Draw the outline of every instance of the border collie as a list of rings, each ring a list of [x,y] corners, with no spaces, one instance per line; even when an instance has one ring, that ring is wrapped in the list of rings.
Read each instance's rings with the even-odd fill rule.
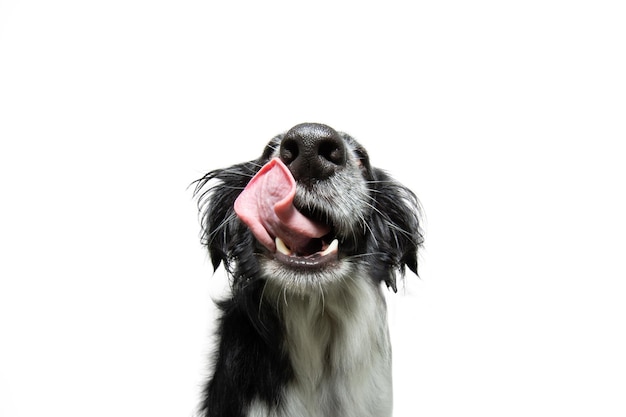
[[[219,302],[221,316],[217,331],[218,343],[209,380],[202,398],[201,415],[209,417],[380,417],[392,415],[391,350],[382,283],[396,292],[396,275],[403,276],[406,266],[417,275],[417,251],[423,241],[420,223],[420,206],[414,193],[394,180],[385,172],[371,166],[365,149],[351,137],[322,124],[303,123],[272,139],[258,159],[210,172],[195,182],[203,229],[202,240],[208,251],[215,271],[222,262],[230,278],[231,290],[228,298]]]

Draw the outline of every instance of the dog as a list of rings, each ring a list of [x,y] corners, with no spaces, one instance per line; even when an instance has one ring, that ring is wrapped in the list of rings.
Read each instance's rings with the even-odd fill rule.
[[[207,247],[214,271],[222,264],[230,278],[231,290],[227,298],[218,302],[221,315],[216,332],[218,341],[212,365],[212,372],[202,396],[199,415],[209,417],[382,417],[392,415],[391,350],[383,291],[385,286],[396,292],[396,278],[404,276],[406,267],[417,275],[418,251],[423,242],[421,207],[415,194],[382,170],[371,166],[366,150],[352,137],[323,124],[302,123],[271,139],[258,159],[209,172],[194,183],[202,225],[202,243]]]

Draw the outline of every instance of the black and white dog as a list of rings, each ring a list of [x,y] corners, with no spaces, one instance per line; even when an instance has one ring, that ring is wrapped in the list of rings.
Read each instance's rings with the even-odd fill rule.
[[[418,200],[412,192],[370,164],[366,150],[351,137],[322,124],[305,123],[273,138],[259,159],[210,172],[196,182],[196,190],[202,215],[203,242],[207,247],[215,270],[222,262],[231,278],[232,295],[218,304],[222,313],[217,332],[219,339],[211,376],[204,393],[201,411],[203,416],[238,417],[369,417],[392,416],[391,351],[382,282],[396,292],[396,274],[404,275],[405,266],[417,274],[417,251],[422,243]]]

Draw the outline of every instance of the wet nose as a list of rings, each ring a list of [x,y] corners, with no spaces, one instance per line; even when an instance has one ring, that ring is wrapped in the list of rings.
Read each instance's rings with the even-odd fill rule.
[[[280,158],[289,168],[295,179],[299,181],[310,182],[316,179],[322,180],[332,176],[338,169],[346,165],[346,146],[341,136],[332,128],[323,124],[311,123],[304,123],[293,127],[283,137],[280,147]]]

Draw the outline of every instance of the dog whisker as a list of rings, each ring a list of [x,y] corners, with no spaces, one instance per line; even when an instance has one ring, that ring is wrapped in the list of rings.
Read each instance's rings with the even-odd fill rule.
[[[234,213],[225,219],[211,231],[209,232],[207,236],[208,240],[207,244],[210,244],[215,236],[217,234],[224,231],[227,224],[231,223],[235,218],[236,220],[236,216]]]
[[[283,299],[285,307],[288,307],[289,304],[287,300],[287,287],[285,284],[283,287]]]
[[[320,298],[321,298],[322,306],[321,310],[320,315],[323,316],[325,312],[325,301],[324,290],[321,282],[318,282]]]

